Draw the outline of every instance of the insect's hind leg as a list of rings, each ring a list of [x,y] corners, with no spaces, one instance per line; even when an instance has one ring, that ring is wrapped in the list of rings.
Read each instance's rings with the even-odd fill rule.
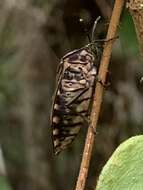
[[[92,130],[95,136],[97,133],[96,131],[91,124],[90,119],[90,113],[88,109],[87,114],[88,115],[83,115],[75,110],[72,106],[71,108],[70,105],[66,105],[68,109],[70,109],[71,112],[76,115],[81,117],[83,119],[84,123],[83,124],[88,126],[91,127]]]
[[[90,86],[89,86],[84,89],[78,94],[76,94],[78,95],[74,97],[71,101],[66,104],[67,108],[70,109],[70,110],[72,113],[77,115],[81,117],[85,123],[86,124],[91,127],[94,134],[96,135],[98,133],[96,131],[90,123],[90,109],[87,110],[87,117],[86,115],[82,115],[82,114],[78,112],[72,107],[71,106],[76,100],[88,90],[89,90]]]
[[[91,127],[93,134],[95,135],[98,133],[96,131],[91,124],[90,119],[90,114],[89,114],[86,116],[85,116],[80,113],[76,112],[76,110],[74,110],[74,109],[67,106],[69,108],[67,109],[71,109],[70,110],[73,114],[77,114],[76,115],[81,117],[82,118],[84,122],[83,125],[87,125],[87,126]]]
[[[68,106],[69,106],[73,103],[82,95],[88,90],[89,90],[89,87],[87,87],[84,89],[78,94],[69,102],[65,105]]]
[[[78,115],[85,121],[83,122],[87,122],[85,123],[90,127],[91,127],[93,134],[96,135],[97,134],[96,129],[95,130],[91,124],[90,117],[90,116],[89,114],[86,118],[81,114]]]

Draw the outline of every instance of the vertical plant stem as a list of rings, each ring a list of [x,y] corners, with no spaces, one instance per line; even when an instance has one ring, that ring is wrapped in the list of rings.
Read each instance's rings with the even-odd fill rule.
[[[99,118],[99,114],[102,101],[103,93],[103,85],[102,85],[99,83],[97,83],[96,86],[94,97],[93,105],[90,119],[92,127],[89,127],[88,130],[85,145],[82,160],[79,174],[75,190],[84,190],[88,172],[89,168],[89,163],[90,163],[93,146],[95,136],[92,129],[93,127],[95,131],[96,130],[98,118]],[[99,72],[99,78],[103,81],[101,82],[105,83],[107,73],[113,44],[113,40],[108,40],[115,38],[117,28],[119,23],[120,17],[123,7],[125,0],[116,0],[114,6],[110,22],[106,38],[108,42],[106,43],[105,43],[103,52],[100,65]]]
[[[142,56],[143,56],[143,0],[129,0],[127,4],[126,5],[127,8],[129,8],[129,10],[132,16],[134,24],[135,24],[135,27],[138,40],[138,43],[140,47],[140,51]]]

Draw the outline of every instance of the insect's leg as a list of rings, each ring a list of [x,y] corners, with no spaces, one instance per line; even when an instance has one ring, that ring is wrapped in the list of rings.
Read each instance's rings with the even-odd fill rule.
[[[75,100],[76,100],[89,89],[89,87],[85,87],[85,89],[84,89],[78,94],[69,102],[65,105],[68,106],[75,102]]]
[[[69,102],[66,104],[67,108],[71,110],[72,112],[73,113],[74,113],[81,117],[85,123],[91,127],[94,134],[96,135],[98,133],[96,131],[90,123],[90,116],[89,118],[90,114],[88,110],[88,116],[87,117],[82,115],[83,114],[78,113],[75,109],[74,111],[74,108],[71,108],[70,105],[75,102],[78,98],[88,90],[89,90],[89,86],[87,87],[76,96]]]
[[[87,45],[88,47],[94,45],[96,43],[100,44],[98,43],[104,43],[101,45],[103,46],[103,44],[110,42],[111,41],[119,38],[119,36],[115,36],[115,37],[108,39],[98,39],[93,41]]]
[[[98,42],[96,43],[100,42],[107,43],[105,42],[110,42],[111,41],[119,38],[119,36],[115,36],[115,37],[108,39],[98,39],[93,41],[92,43],[95,43]]]
[[[90,128],[91,126],[92,131],[94,134],[95,136],[97,133],[95,129],[94,129],[90,122],[90,115],[88,112],[88,116],[85,116],[80,113],[79,113],[73,108],[72,108],[68,105],[66,105],[69,110],[70,108],[70,110],[73,114],[77,114],[76,115],[81,117],[83,119],[84,123],[84,125],[87,124]]]
[[[97,134],[96,129],[94,129],[92,125],[91,126],[90,115],[86,117],[88,118],[86,118],[81,114],[79,114],[79,115],[89,127],[91,127],[93,134],[96,135]]]

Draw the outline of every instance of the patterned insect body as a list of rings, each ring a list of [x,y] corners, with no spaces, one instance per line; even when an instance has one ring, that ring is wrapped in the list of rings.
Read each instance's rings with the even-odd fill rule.
[[[87,116],[89,115],[93,93],[93,88],[95,85],[95,79],[97,74],[96,70],[95,61],[95,56],[92,51],[90,46],[87,45],[86,47],[74,51],[67,54],[62,58],[59,69],[58,73],[57,84],[57,88],[55,93],[55,97],[53,105],[52,118],[52,127],[54,150],[55,154],[57,154],[63,150],[68,147],[69,144],[73,141],[75,137],[78,133],[81,127],[85,126]]]

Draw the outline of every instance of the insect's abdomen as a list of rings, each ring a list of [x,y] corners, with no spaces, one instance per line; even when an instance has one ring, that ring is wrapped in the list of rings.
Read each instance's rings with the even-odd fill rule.
[[[94,63],[94,58],[88,49],[81,49],[70,53],[65,56],[62,61],[62,70],[59,77],[58,82],[58,86],[54,101],[52,117],[53,139],[54,149],[55,155],[61,151],[66,148],[72,142],[82,126],[85,126],[86,118],[89,113],[89,109],[92,96],[93,89],[94,83],[95,85],[96,69]]]

